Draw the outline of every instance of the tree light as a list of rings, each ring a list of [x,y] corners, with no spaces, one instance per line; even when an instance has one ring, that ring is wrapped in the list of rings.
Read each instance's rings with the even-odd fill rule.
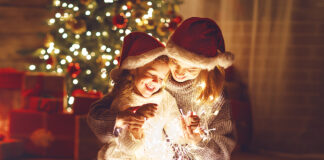
[[[76,56],[80,53],[78,51],[74,51],[73,54],[75,56]]]
[[[86,34],[87,36],[91,36],[91,32],[89,31],[87,31]]]
[[[79,39],[80,37],[79,33],[78,35],[77,33],[75,36],[76,39]]]
[[[118,55],[120,54],[120,51],[119,50],[115,50],[115,54]]]
[[[126,29],[125,32],[126,35],[130,34],[132,32],[128,29]]]
[[[63,39],[67,38],[68,34],[67,36],[67,33],[64,33],[62,36],[62,38],[65,38]]]
[[[91,60],[91,55],[87,55],[86,58],[87,60]]]
[[[64,72],[63,71],[63,69],[61,68],[57,68],[57,72],[60,73]]]
[[[55,19],[53,18],[51,18],[48,23],[50,25],[54,24],[55,23]]]
[[[61,17],[61,13],[56,13],[55,16],[56,18],[60,18]]]
[[[43,54],[47,53],[46,52],[45,49],[42,49],[40,53]]]
[[[106,12],[106,14],[104,14],[108,17],[112,15],[111,14],[110,12]]]
[[[52,66],[49,64],[47,64],[46,67],[46,69],[49,69],[47,70],[51,69]]]
[[[107,31],[103,31],[102,34],[104,36],[108,36],[108,32]]]
[[[72,62],[73,61],[72,57],[68,55],[67,57],[66,55],[66,59],[68,62]]]
[[[86,72],[87,75],[90,75],[91,74],[91,70],[89,69],[87,69]]]
[[[33,70],[32,71],[36,69],[36,66],[34,65],[30,65],[29,68],[29,70]]]
[[[96,36],[98,37],[102,34],[100,32],[96,32]]]
[[[45,60],[49,59],[49,55],[44,55],[44,60]]]
[[[72,81],[74,85],[78,84],[78,80],[77,79],[73,79],[73,81]]]
[[[104,50],[102,51],[106,50],[107,47],[104,45],[102,45],[101,48],[101,50]]]
[[[109,54],[107,57],[108,60],[111,60],[112,58],[111,54],[110,56]]]
[[[62,2],[62,7],[67,7],[67,3],[65,1],[63,4]]]
[[[121,36],[120,39],[120,41],[123,41],[124,40],[124,36]]]
[[[113,64],[116,65],[118,64],[118,61],[117,60],[113,60]]]
[[[107,53],[111,52],[111,48],[107,48],[106,51],[107,52],[109,52]]]
[[[110,66],[110,62],[106,61],[108,62],[105,62],[105,66]]]
[[[69,8],[73,8],[73,4],[69,4],[68,7]]]
[[[74,97],[72,95],[70,98],[69,96],[68,102],[71,106],[74,102]]]
[[[128,17],[132,16],[131,15],[131,13],[130,12],[126,12],[125,16]]]
[[[59,62],[63,65],[66,64],[66,60],[64,59],[63,59]]]
[[[102,73],[101,76],[103,79],[107,77],[107,74],[106,73]]]
[[[85,13],[85,15],[89,16],[91,13],[88,9]]]
[[[104,0],[105,3],[113,3],[113,0]]]
[[[149,1],[148,0],[147,5],[151,6],[153,4],[151,3],[153,2]]]
[[[129,8],[125,5],[123,5],[122,8],[123,10],[127,10]]]
[[[73,9],[74,11],[78,11],[80,9],[78,7],[74,7]]]
[[[64,28],[59,28],[58,32],[59,30],[59,33],[63,33],[64,32]]]
[[[124,33],[124,30],[123,29],[119,29],[119,33],[122,33],[120,34]]]
[[[55,54],[59,54],[60,53],[60,49],[55,48],[54,51]]]
[[[59,6],[60,5],[60,1],[59,0],[55,0],[54,3],[55,6]]]

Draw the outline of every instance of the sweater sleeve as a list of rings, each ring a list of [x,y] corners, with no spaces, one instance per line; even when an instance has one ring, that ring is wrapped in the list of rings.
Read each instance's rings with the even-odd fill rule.
[[[212,160],[210,159],[219,160],[230,160],[230,156],[235,146],[233,131],[232,121],[231,116],[230,104],[222,97],[216,105],[221,106],[219,111],[217,115],[214,115],[214,118],[208,123],[208,127],[209,131],[208,131],[204,140],[197,145],[193,146],[190,146],[190,152],[194,155],[195,159],[202,160]]]
[[[94,103],[90,106],[90,110],[88,114],[88,119],[87,117],[88,124],[91,129],[101,142],[106,143],[110,140],[109,139],[113,137],[113,133],[116,119],[117,113],[109,109],[113,99],[111,95],[106,95],[106,96]]]
[[[184,143],[183,134],[183,132],[181,126],[180,119],[181,115],[178,108],[175,98],[167,92],[166,91],[166,95],[162,102],[162,103],[164,106],[164,116],[166,119],[164,127],[164,129],[169,140],[173,143],[181,144]]]

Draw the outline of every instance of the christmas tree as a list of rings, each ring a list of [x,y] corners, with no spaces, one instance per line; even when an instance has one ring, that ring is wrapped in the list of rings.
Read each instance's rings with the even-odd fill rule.
[[[179,4],[181,4],[181,0],[77,0],[73,1],[69,0],[54,0],[51,8],[54,14],[53,18],[49,19],[48,23],[50,30],[46,35],[43,49],[42,47],[35,52],[36,57],[40,59],[40,63],[29,65],[29,71],[54,72],[66,75],[68,99],[69,106],[73,104],[72,92],[78,89],[82,89],[85,91],[99,91],[106,93],[113,84],[109,79],[109,71],[115,67],[118,63],[118,57],[120,56],[123,39],[126,35],[134,31],[146,32],[163,42],[165,42],[170,34],[182,20],[178,13]]]

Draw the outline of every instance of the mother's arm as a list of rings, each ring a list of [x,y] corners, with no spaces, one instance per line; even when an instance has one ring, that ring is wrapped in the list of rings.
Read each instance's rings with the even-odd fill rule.
[[[88,119],[87,117],[88,124],[91,129],[101,142],[105,143],[108,142],[109,138],[113,137],[114,135],[114,128],[116,120],[117,114],[117,112],[110,110],[110,106],[113,100],[113,96],[107,95],[106,96],[92,104],[90,107],[90,110],[88,114]]]
[[[213,130],[211,131],[210,131],[208,136],[208,140],[200,142],[197,147],[192,147],[191,152],[197,159],[208,160],[214,159],[217,160],[229,160],[232,152],[235,146],[235,144],[233,132],[233,126],[231,116],[231,109],[229,104],[226,100],[222,98],[218,105],[221,105],[221,108],[218,113],[214,118],[208,125],[208,128]]]

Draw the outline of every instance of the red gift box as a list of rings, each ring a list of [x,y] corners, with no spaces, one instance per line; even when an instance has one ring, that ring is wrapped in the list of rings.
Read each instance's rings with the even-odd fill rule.
[[[17,109],[21,107],[22,98],[21,95],[22,83],[24,72],[18,71],[14,69],[10,68],[3,68],[1,69],[0,70],[0,134],[5,134],[3,135],[7,136],[8,126],[8,116],[11,110],[13,109]]]
[[[13,89],[21,89],[23,77],[24,76],[24,72],[18,71],[12,68],[4,68],[0,69],[0,88]]]
[[[72,95],[75,99],[73,105],[72,104],[73,112],[76,116],[77,115],[87,114],[89,111],[90,105],[94,102],[100,99],[103,95],[101,92],[95,91],[86,92],[82,90],[76,90],[74,91],[73,91]]]
[[[100,149],[103,145],[94,134],[90,128],[89,127],[87,121],[87,115],[77,115],[76,118],[76,130],[74,152],[74,159],[77,160],[88,160],[97,159],[97,154]]]
[[[75,119],[73,115],[69,114],[48,114],[44,112],[40,112],[29,110],[17,110],[11,112],[10,117],[10,121],[9,134],[11,138],[21,139],[24,143],[24,148],[25,154],[36,156],[50,157],[57,158],[72,158],[74,149],[75,123]]]
[[[20,158],[23,152],[23,145],[21,141],[20,140],[10,139],[6,139],[8,140],[0,141],[0,160],[10,160]]]
[[[53,98],[35,97],[29,97],[25,99],[25,105],[27,109],[42,111],[49,113],[63,113],[63,108],[64,104],[63,103],[63,99]]]
[[[65,108],[67,104],[66,88],[65,83],[64,76],[62,75],[47,73],[43,73],[29,72],[25,75],[24,79],[22,95],[23,95],[23,105],[25,109],[37,110],[40,111],[53,112],[55,111],[59,112],[63,112],[63,108]]]

